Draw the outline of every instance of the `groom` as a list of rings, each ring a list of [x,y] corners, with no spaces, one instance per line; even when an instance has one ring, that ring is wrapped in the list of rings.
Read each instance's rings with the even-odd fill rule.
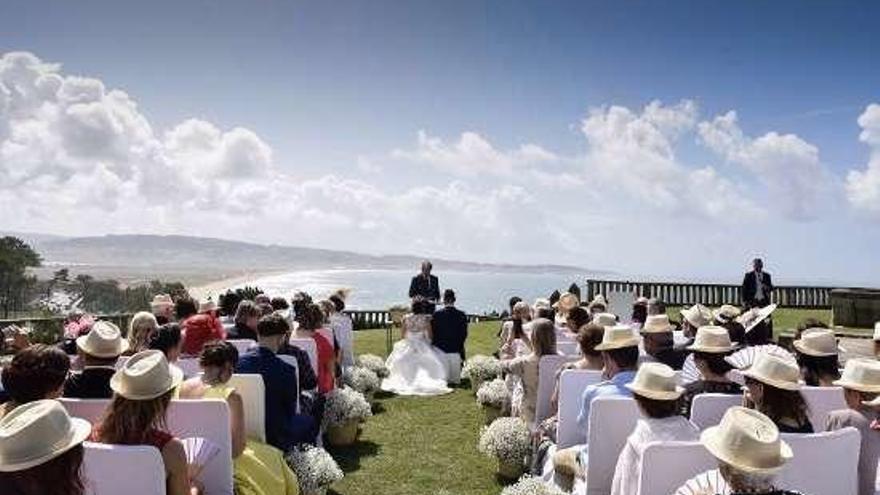
[[[461,367],[465,356],[465,343],[468,331],[468,319],[466,314],[455,307],[456,296],[453,290],[447,289],[443,295],[443,301],[444,307],[434,313],[432,321],[433,345],[438,348],[445,354],[448,373],[448,383],[460,384]]]

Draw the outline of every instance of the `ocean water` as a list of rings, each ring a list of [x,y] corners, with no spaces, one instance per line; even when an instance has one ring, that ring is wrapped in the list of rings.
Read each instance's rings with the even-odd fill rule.
[[[269,295],[289,298],[295,291],[304,290],[316,298],[323,298],[339,288],[352,288],[347,304],[348,309],[385,309],[395,304],[408,303],[408,291],[410,280],[416,273],[412,271],[396,270],[319,270],[315,271],[299,271],[256,278],[234,287],[246,285],[257,286]],[[530,302],[539,297],[547,297],[556,289],[563,293],[573,281],[582,287],[589,273],[534,273],[435,271],[434,275],[439,277],[441,292],[447,288],[455,290],[457,297],[457,306],[466,312],[478,314],[495,310],[500,311],[506,308],[508,299],[515,294]]]

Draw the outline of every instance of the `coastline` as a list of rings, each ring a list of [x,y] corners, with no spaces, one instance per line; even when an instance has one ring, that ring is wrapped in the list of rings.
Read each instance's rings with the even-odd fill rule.
[[[255,271],[227,277],[208,282],[199,283],[191,286],[187,284],[186,289],[192,297],[201,300],[210,297],[216,302],[220,294],[225,293],[227,289],[264,277],[284,274],[290,272],[290,270],[270,270],[268,271]]]

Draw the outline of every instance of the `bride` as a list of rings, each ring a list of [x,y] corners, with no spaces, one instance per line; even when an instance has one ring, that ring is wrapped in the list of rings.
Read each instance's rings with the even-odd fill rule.
[[[448,373],[442,352],[431,345],[431,306],[427,301],[417,300],[412,303],[412,313],[404,317],[402,327],[402,338],[396,344],[386,363],[390,373],[388,378],[384,379],[381,386],[383,390],[393,392],[399,395],[415,395],[424,396],[445,394],[452,391],[447,385],[446,378]]]

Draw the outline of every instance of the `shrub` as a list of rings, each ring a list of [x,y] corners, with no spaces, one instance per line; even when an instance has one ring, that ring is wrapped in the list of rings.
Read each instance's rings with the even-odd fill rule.
[[[477,355],[466,361],[462,371],[462,376],[466,377],[472,382],[482,382],[495,379],[500,376],[502,371],[500,361],[495,358],[483,355]]]
[[[342,479],[344,475],[336,462],[324,449],[306,445],[292,450],[287,457],[287,463],[296,474],[302,493],[314,493]]]
[[[503,489],[500,495],[565,495],[565,493],[553,484],[549,484],[540,478],[527,475],[520,478],[518,482]]]
[[[346,369],[343,374],[343,381],[345,385],[362,394],[366,394],[377,391],[380,387],[380,379],[376,373],[364,367],[355,366]]]
[[[502,464],[508,465],[525,466],[531,450],[530,434],[526,424],[521,418],[498,418],[490,425],[482,429],[477,449],[486,456],[494,457]]]
[[[389,376],[389,371],[385,364],[385,360],[379,356],[372,354],[362,354],[357,357],[357,365],[373,372],[380,378],[385,378]]]
[[[325,427],[342,425],[352,421],[362,421],[372,416],[371,406],[362,394],[350,388],[338,388],[327,394],[323,419],[323,424]]]
[[[510,406],[511,395],[504,380],[500,379],[496,379],[482,384],[476,394],[478,403],[484,406],[505,410]]]

